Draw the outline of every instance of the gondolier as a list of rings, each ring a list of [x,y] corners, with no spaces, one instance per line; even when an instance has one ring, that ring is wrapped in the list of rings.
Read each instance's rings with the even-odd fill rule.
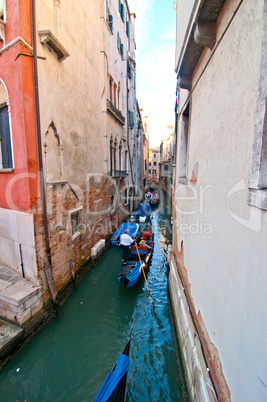
[[[120,236],[120,243],[123,250],[122,258],[122,262],[125,264],[126,264],[129,254],[129,248],[134,241],[135,241],[135,237],[132,238],[128,233],[129,233],[129,230],[127,228],[124,233]]]

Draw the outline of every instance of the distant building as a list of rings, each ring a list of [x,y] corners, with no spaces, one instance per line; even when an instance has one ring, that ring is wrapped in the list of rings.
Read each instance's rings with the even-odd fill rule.
[[[160,150],[157,148],[149,148],[149,164],[148,173],[149,181],[150,183],[155,182],[157,182],[158,184],[159,178],[159,174],[160,154]]]
[[[177,136],[176,166],[174,174],[173,243],[169,253],[170,272],[169,281],[172,304],[186,365],[186,370],[193,401],[248,401],[259,402],[266,400],[267,374],[266,356],[267,308],[267,272],[266,268],[267,254],[266,240],[267,234],[267,10],[267,3],[263,0],[254,1],[212,0],[197,1],[179,0],[177,4],[177,30],[176,67],[178,83]]]
[[[160,146],[160,162],[159,171],[160,185],[162,189],[168,193],[171,198],[172,196],[172,189],[173,171],[173,167],[175,160],[175,141],[174,126],[167,126],[167,130],[163,139]]]

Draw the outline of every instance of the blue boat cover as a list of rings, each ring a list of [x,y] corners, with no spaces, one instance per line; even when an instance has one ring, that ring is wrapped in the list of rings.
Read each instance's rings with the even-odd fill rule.
[[[127,278],[129,282],[128,282],[126,287],[130,287],[134,285],[137,281],[139,276],[139,270],[141,266],[141,263],[139,262],[138,261],[135,267],[126,277]]]
[[[135,223],[131,222],[122,222],[116,231],[113,235],[111,239],[112,246],[113,245],[119,245],[120,235],[124,233],[127,228],[129,230],[129,234],[131,237],[135,236],[136,233],[138,229],[139,225]]]
[[[134,215],[137,214],[140,216],[148,216],[151,212],[151,208],[149,204],[144,203],[144,204],[139,205],[139,206],[133,213]]]
[[[122,353],[117,360],[115,365],[106,378],[93,401],[94,402],[103,402],[107,401],[115,389],[122,378],[126,373],[128,371],[129,365],[129,357]]]

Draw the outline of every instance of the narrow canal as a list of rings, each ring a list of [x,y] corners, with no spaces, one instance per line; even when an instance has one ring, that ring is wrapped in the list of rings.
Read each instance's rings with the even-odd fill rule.
[[[61,316],[54,319],[31,340],[0,372],[0,400],[4,402],[45,402],[92,401],[103,381],[115,362],[127,341],[134,321],[134,326],[132,338],[126,401],[189,401],[180,358],[176,348],[171,323],[167,291],[167,246],[171,242],[170,207],[169,199],[163,194],[161,207],[154,211],[152,223],[155,236],[155,245],[151,264],[147,274],[148,285],[153,298],[148,296],[144,280],[141,276],[135,287],[124,289],[116,279],[121,260],[121,251],[116,248],[109,248],[101,262],[89,272],[64,304]]]

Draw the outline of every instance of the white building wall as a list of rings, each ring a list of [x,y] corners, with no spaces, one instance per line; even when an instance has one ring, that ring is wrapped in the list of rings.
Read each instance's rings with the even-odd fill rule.
[[[30,213],[25,213],[20,211],[10,210],[0,208],[0,246],[1,264],[5,265],[13,269],[22,276],[22,268],[21,264],[23,263],[23,267],[25,278],[30,280],[38,286],[40,285],[38,275],[36,256],[35,245],[34,228],[33,215]],[[20,246],[21,248],[21,254],[20,251]]]
[[[222,367],[233,401],[262,401],[266,399],[267,369],[267,347],[265,334],[267,330],[267,323],[265,316],[267,305],[266,237],[267,233],[267,212],[248,205],[247,198],[253,139],[260,66],[263,25],[263,15],[264,1],[255,2],[243,1],[229,28],[225,33],[212,57],[210,49],[205,49],[193,77],[190,107],[187,165],[187,186],[181,183],[178,171],[176,177],[175,206],[178,224],[178,245],[183,241],[184,249],[184,265],[186,269],[196,310],[200,312],[211,341],[218,352]],[[221,37],[239,2],[228,0],[218,22],[217,39]],[[196,162],[199,164],[197,182],[195,186],[190,184]],[[180,100],[180,111],[183,111],[184,104],[190,92],[183,90]],[[177,150],[177,170],[179,166],[179,139]],[[181,133],[181,118],[178,125]]]

